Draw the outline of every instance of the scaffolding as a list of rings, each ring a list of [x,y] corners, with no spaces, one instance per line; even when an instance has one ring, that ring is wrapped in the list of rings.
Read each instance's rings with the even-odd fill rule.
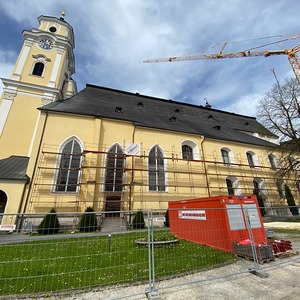
[[[163,156],[164,166],[164,187],[153,191],[149,187],[149,158],[148,154],[150,149],[145,149],[138,155],[129,155],[121,152],[116,156],[110,152],[99,149],[99,145],[85,145],[85,149],[80,154],[81,166],[76,170],[72,169],[70,174],[75,174],[77,178],[70,178],[70,181],[75,182],[75,192],[57,192],[58,173],[61,168],[59,161],[62,154],[55,149],[60,148],[56,145],[43,145],[39,158],[38,164],[29,199],[28,212],[40,212],[49,211],[53,206],[61,211],[83,211],[87,206],[91,206],[97,211],[145,209],[155,208],[160,209],[166,209],[169,201],[220,195],[227,195],[229,191],[225,178],[237,178],[239,183],[232,187],[235,195],[253,194],[254,180],[265,183],[261,188],[271,204],[280,205],[280,199],[275,182],[277,172],[261,158],[258,166],[250,166],[246,159],[242,159],[241,155],[237,155],[233,163],[224,163],[221,156],[215,152],[201,159],[182,159],[182,153],[176,152],[173,148]],[[118,161],[112,166],[107,162],[114,159]],[[108,145],[102,145],[100,149],[108,149]],[[155,170],[156,175],[161,171]]]

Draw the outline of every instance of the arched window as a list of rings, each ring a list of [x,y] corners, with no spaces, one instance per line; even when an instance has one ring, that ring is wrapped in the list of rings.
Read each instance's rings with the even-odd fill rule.
[[[150,151],[148,160],[149,172],[149,190],[152,191],[164,191],[166,190],[165,181],[164,160],[163,154],[160,148],[156,145]]]
[[[290,156],[288,159],[290,167],[293,171],[297,172],[298,170],[299,163],[294,157]]]
[[[183,141],[181,145],[182,154],[182,158],[185,160],[195,160],[199,159],[199,152],[197,144],[189,140],[185,140],[187,141]]]
[[[61,152],[59,162],[59,168],[56,182],[56,186],[55,191],[60,192],[74,192],[78,191],[79,174],[81,163],[81,156],[82,151],[80,145],[76,139],[72,139],[65,144]]]
[[[108,151],[106,163],[106,168],[105,187],[105,191],[117,192],[121,192],[123,189],[123,185],[124,163],[124,154],[120,146],[116,144],[111,147]]]
[[[237,177],[232,176],[228,176],[226,179],[226,183],[228,195],[240,195],[240,190],[239,181]]]
[[[275,170],[276,169],[278,165],[278,161],[276,156],[272,154],[269,154],[268,157],[270,164],[271,168]]]
[[[264,208],[265,204],[266,203],[264,202],[268,200],[268,196],[264,180],[261,178],[254,178],[253,181],[254,190],[254,194],[257,196],[258,204],[260,208],[260,213],[261,211],[262,216],[264,216],[266,212]],[[267,203],[268,205],[268,202],[266,202]]]
[[[221,155],[223,163],[229,165],[227,164],[233,163],[233,157],[232,152],[229,148],[223,147],[221,150]]]
[[[255,166],[255,153],[251,151],[247,151],[246,154],[249,166],[252,168],[256,167]]]
[[[43,75],[44,67],[45,67],[44,63],[40,62],[36,62],[33,69],[32,74],[33,75],[41,76]]]
[[[298,192],[299,196],[300,194],[300,181],[296,181],[296,188]]]
[[[1,225],[2,218],[2,214],[4,214],[7,202],[7,196],[5,192],[1,190],[0,191],[0,223]]]
[[[187,145],[182,145],[182,158],[185,160],[193,160],[193,151],[191,147]]]
[[[285,197],[284,184],[285,184],[283,180],[282,179],[278,179],[277,181],[276,179],[276,184],[278,192],[280,198],[284,198]]]

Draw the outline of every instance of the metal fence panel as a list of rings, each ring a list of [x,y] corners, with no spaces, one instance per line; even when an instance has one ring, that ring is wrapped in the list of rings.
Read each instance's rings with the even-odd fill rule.
[[[47,214],[34,214],[2,215],[2,227],[0,231],[0,294],[4,299],[9,295],[32,294],[48,294],[78,290],[103,289],[108,288],[112,291],[116,291],[122,286],[135,286],[134,290],[128,290],[127,294],[120,294],[119,298],[143,294],[154,294],[161,289],[201,282],[249,272],[267,272],[268,268],[279,266],[286,261],[277,258],[274,260],[266,258],[267,252],[257,244],[256,236],[259,229],[257,211],[253,211],[253,207],[239,207],[229,206],[221,209],[202,207],[184,210],[180,209],[168,211],[169,218],[165,218],[167,210],[159,210],[89,213],[60,213],[54,214],[59,224],[58,234],[53,226],[50,231],[41,232],[41,225]],[[265,226],[281,221],[277,214],[265,217]],[[248,239],[246,246],[235,249],[237,243]],[[298,216],[290,216],[284,220],[295,221],[291,224],[297,224]],[[284,238],[285,236],[275,229],[275,238]],[[294,250],[300,250],[300,237],[299,244]],[[81,222],[84,215],[87,221]],[[172,213],[178,217],[172,218]],[[295,260],[300,258],[296,255]]]
[[[147,282],[149,276],[148,247],[136,247],[135,240],[147,235],[147,229],[128,230],[122,226],[124,222],[120,218],[110,217],[110,224],[114,227],[110,233],[107,229],[102,232],[100,224],[91,230],[80,231],[72,225],[75,216],[79,221],[82,215],[75,213],[71,215],[58,214],[58,219],[67,224],[69,219],[70,229],[56,234],[39,234],[38,224],[43,219],[41,215],[34,215],[18,216],[18,218],[26,218],[26,230],[21,229],[16,233],[1,235],[0,240],[0,295],[19,294],[48,293],[78,289],[90,289],[94,287],[102,287],[133,284],[140,282]],[[139,293],[145,293],[144,289]]]

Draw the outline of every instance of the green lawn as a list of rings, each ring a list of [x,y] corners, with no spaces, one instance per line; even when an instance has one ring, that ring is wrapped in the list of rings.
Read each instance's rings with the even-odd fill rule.
[[[292,222],[296,223],[300,222],[300,219],[296,218],[298,219],[288,219],[283,222],[291,222],[294,223]]]
[[[146,232],[131,232],[126,234],[112,235],[110,251],[108,253],[108,240],[107,236],[90,237],[28,242],[0,245],[0,296],[9,294],[46,293],[77,288],[89,288],[97,286],[103,286],[145,281],[149,279],[148,260],[148,248],[135,245],[135,240],[146,236]],[[154,249],[155,260],[155,277],[160,278],[175,275],[222,264],[228,262],[235,260],[232,254],[226,253],[197,244],[181,241],[177,244]]]

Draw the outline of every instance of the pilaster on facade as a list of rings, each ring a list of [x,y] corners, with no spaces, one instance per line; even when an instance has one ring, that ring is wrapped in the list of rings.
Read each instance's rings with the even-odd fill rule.
[[[0,112],[1,110],[0,119],[0,137],[1,135],[3,130],[8,116],[13,102],[15,97],[17,94],[17,93],[16,89],[12,88],[4,88],[3,93],[4,96],[0,105]]]
[[[28,59],[28,56],[31,48],[34,42],[34,39],[30,38],[29,38],[24,41],[24,45],[19,57],[19,60],[18,60],[14,71],[10,78],[14,80],[19,81],[21,80],[21,76],[25,65]]]

